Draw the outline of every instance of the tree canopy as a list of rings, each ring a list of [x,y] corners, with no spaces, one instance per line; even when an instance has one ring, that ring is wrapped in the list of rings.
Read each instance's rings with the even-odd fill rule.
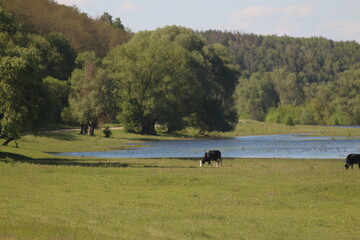
[[[69,80],[70,84],[69,107],[65,109],[63,115],[66,120],[72,120],[84,125],[89,129],[88,134],[90,135],[94,135],[94,131],[101,120],[105,120],[107,118],[109,120],[113,119],[116,114],[117,108],[117,83],[113,81],[113,79],[109,78],[107,71],[101,67],[101,63],[94,52],[85,52],[78,55],[76,62],[77,62],[78,66],[73,72],[71,77]]]
[[[0,132],[0,138],[4,138],[8,140],[4,143],[6,145],[9,141],[18,139],[23,132],[28,131],[36,131],[48,118],[46,109],[47,95],[46,89],[41,77],[41,49],[37,48],[36,39],[30,35],[25,35],[19,32],[20,26],[16,19],[10,13],[4,9],[0,8],[0,24],[1,28],[0,37]]]
[[[236,68],[232,63],[227,50],[218,45],[207,46],[203,38],[190,29],[174,26],[169,26],[152,32],[148,31],[139,33],[128,43],[115,48],[111,51],[105,60],[106,65],[110,68],[113,75],[120,83],[121,110],[120,117],[126,124],[129,130],[149,134],[155,134],[155,123],[164,125],[171,131],[182,129],[185,126],[195,126],[205,130],[221,130],[230,129],[236,121],[235,113],[227,103],[231,102],[231,98],[237,78]]]
[[[259,120],[267,120],[285,123],[320,124],[358,124],[358,108],[355,103],[360,90],[355,86],[360,77],[356,73],[360,68],[360,45],[354,41],[350,42],[337,42],[323,38],[296,38],[285,36],[262,36],[251,34],[244,34],[236,32],[207,31],[202,33],[209,43],[220,43],[227,47],[241,70],[241,77],[236,92],[236,107],[239,111],[240,117],[249,117]]]

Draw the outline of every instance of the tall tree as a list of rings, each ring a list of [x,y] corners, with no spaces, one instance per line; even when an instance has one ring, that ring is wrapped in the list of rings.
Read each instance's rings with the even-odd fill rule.
[[[149,38],[150,32],[144,32],[138,34],[129,44],[123,45],[113,50],[108,57],[107,61],[112,69],[115,73],[115,77],[119,80],[121,92],[120,96],[121,108],[122,112],[120,117],[126,125],[128,130],[138,132],[149,134],[155,134],[155,123],[160,119],[166,121],[162,114],[171,115],[170,112],[164,113],[169,109],[171,112],[172,107],[176,108],[179,94],[185,85],[181,85],[181,81],[175,80],[176,75],[183,75],[179,73],[183,68],[184,63],[181,58],[185,53],[182,49],[166,40],[154,36]]]
[[[32,131],[36,132],[38,128],[48,120],[48,116],[46,110],[47,95],[45,91],[45,87],[41,78],[40,71],[40,62],[41,56],[38,49],[32,43],[27,41],[28,37],[20,32],[19,23],[5,10],[0,7],[0,26],[2,30],[0,33],[0,127],[0,138],[5,138],[6,140],[3,145],[7,145],[11,141],[20,138],[21,134],[27,131]]]
[[[52,77],[46,77],[44,80],[45,88],[46,86],[46,91],[49,97],[48,108],[47,112],[48,111],[50,116],[51,122],[55,122],[60,123],[61,121],[61,113],[64,108],[68,106],[69,85],[68,85],[67,81],[62,81]]]
[[[219,130],[229,129],[229,123],[235,119],[227,119],[226,109],[230,109],[226,103],[230,103],[228,97],[229,89],[226,85],[226,81],[236,81],[236,77],[232,76],[237,73],[226,59],[226,54],[219,54],[224,50],[219,47],[207,47],[203,38],[195,33],[190,29],[174,26],[170,26],[152,32],[148,31],[139,33],[128,43],[112,50],[106,59],[107,64],[121,84],[120,88],[121,118],[127,126],[127,130],[149,134],[155,134],[155,122],[167,126],[168,131],[180,130],[187,125],[208,129]],[[225,78],[222,73],[228,73]]]
[[[115,115],[117,111],[116,99],[117,93],[117,85],[108,75],[107,71],[101,68],[100,60],[96,56],[95,52],[85,52],[78,55],[76,62],[79,66],[79,68],[75,69],[70,79],[70,84],[69,107],[64,110],[64,115],[68,120],[73,119],[82,125],[82,133],[84,133],[84,124],[89,128],[88,134],[92,136],[94,135],[94,131],[100,121]]]
[[[49,74],[47,75],[61,80],[67,80],[70,76],[75,66],[76,55],[75,51],[72,47],[69,40],[66,36],[61,33],[57,32],[51,32],[45,37],[50,43],[55,50],[57,54],[55,58],[47,64]]]
[[[116,18],[115,20],[111,19],[113,18],[108,12],[104,12],[102,16],[99,19],[99,20],[112,26],[115,28],[122,29],[120,30],[125,30],[125,28],[120,19],[121,18]]]

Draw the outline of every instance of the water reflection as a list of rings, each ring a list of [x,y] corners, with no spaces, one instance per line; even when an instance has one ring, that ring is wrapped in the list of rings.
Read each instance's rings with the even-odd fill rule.
[[[193,158],[202,157],[205,151],[212,149],[219,149],[222,153],[223,157],[260,158],[303,158],[330,159],[345,158],[348,153],[360,153],[360,139],[341,137],[317,137],[302,135],[265,135],[261,136],[250,136],[231,138],[220,139],[184,140],[162,141],[148,143],[144,143],[145,147],[135,148],[130,150],[126,150],[99,152],[86,152],[60,153],[56,155],[112,158]]]

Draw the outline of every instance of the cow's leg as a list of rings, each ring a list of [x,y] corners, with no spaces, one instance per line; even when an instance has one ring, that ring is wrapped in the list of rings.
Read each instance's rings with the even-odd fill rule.
[[[351,164],[351,169],[353,169],[353,164]]]

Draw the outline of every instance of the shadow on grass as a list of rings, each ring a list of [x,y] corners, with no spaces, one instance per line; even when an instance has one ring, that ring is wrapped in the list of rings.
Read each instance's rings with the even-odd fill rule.
[[[18,163],[16,162],[25,163],[36,164],[40,165],[63,166],[73,166],[86,167],[109,168],[170,168],[197,168],[194,166],[167,166],[155,165],[139,163],[123,163],[119,162],[99,161],[94,160],[90,162],[86,162],[80,159],[63,159],[59,158],[47,159],[36,159],[27,157],[22,155],[4,152],[0,152],[0,161],[7,163]]]
[[[76,140],[76,138],[77,134],[73,132],[43,132],[39,134],[38,135],[38,136],[42,136],[50,138],[53,138],[58,140],[71,141]]]
[[[122,137],[122,139],[132,141],[148,142],[165,141],[177,141],[187,139],[205,139],[209,137],[197,136],[196,136],[181,134],[176,133],[170,134],[162,134],[150,135],[135,133],[130,133],[128,134],[132,134],[133,137]]]
[[[6,152],[0,152],[0,159],[4,159],[8,158],[9,159],[16,159],[20,161],[32,160],[33,159],[19,154],[10,153]]]
[[[126,163],[116,162],[94,162],[96,161],[90,162],[84,162],[80,161],[77,159],[32,159],[28,160],[18,160],[20,161],[14,160],[17,162],[29,163],[34,164],[42,165],[63,166],[70,166],[91,167],[95,167],[114,168],[120,168],[131,167],[131,165]]]

